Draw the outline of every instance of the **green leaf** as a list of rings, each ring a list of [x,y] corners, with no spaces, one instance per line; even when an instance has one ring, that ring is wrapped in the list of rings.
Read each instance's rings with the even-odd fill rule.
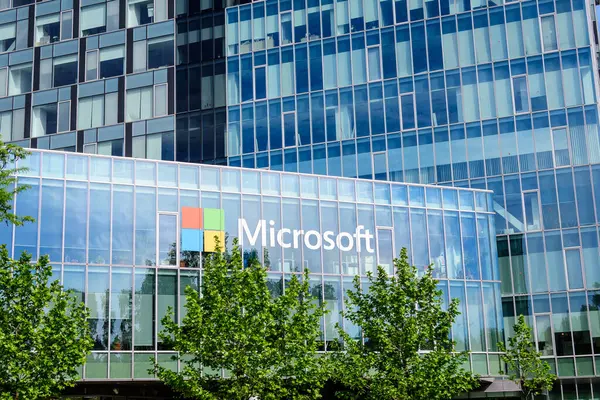
[[[156,364],[153,371],[164,383],[187,398],[213,400],[219,399],[246,400],[255,397],[265,400],[294,399],[305,400],[318,399],[328,377],[327,358],[317,354],[321,334],[320,322],[325,310],[311,298],[307,271],[301,276],[294,276],[286,284],[285,290],[269,290],[274,287],[267,279],[266,268],[259,264],[257,254],[250,253],[242,255],[235,239],[232,253],[214,252],[205,260],[200,293],[190,287],[186,288],[186,314],[180,324],[176,323],[172,310],[162,321],[164,329],[159,335],[162,341],[177,351],[182,367],[178,374]],[[220,372],[225,371],[226,377],[221,379]]]
[[[343,340],[344,352],[337,352],[334,356],[334,379],[340,388],[336,394],[340,398],[352,399],[393,400],[436,400],[449,399],[479,386],[477,377],[461,368],[468,354],[456,353],[454,343],[450,338],[452,324],[459,314],[457,300],[452,301],[445,310],[440,292],[437,288],[437,282],[433,277],[431,267],[419,278],[417,269],[409,264],[406,249],[402,249],[399,259],[394,259],[395,273],[392,277],[380,266],[376,275],[368,274],[368,290],[362,287],[359,277],[355,278],[353,290],[349,291],[344,318],[361,329],[362,337],[354,338],[338,326],[338,330]]]
[[[0,400],[49,398],[57,396],[64,388],[74,385],[78,377],[77,368],[83,364],[93,345],[87,321],[88,309],[56,281],[51,281],[52,269],[48,257],[44,256],[32,264],[30,254],[22,253],[19,259],[11,259],[5,244],[0,246]],[[35,220],[31,217],[14,215],[12,207],[14,195],[28,188],[22,185],[16,186],[16,174],[26,169],[15,168],[16,162],[30,153],[12,144],[6,145],[0,141],[0,221],[18,226]]]
[[[536,396],[551,390],[557,377],[549,371],[551,371],[550,364],[541,359],[541,353],[536,350],[535,344],[532,340],[532,331],[523,315],[519,315],[517,323],[514,326],[514,335],[508,339],[508,347],[499,342],[500,351],[504,353],[501,358],[506,365],[507,372],[499,371],[502,373],[507,373],[510,379],[520,386],[522,399],[532,399]]]
[[[0,399],[28,399],[47,398],[58,395],[66,387],[73,386],[78,378],[77,368],[83,364],[93,345],[87,322],[88,309],[56,281],[50,282],[52,275],[52,269],[46,256],[42,256],[35,264],[31,264],[31,256],[24,252],[18,260],[11,259],[4,244],[0,251]]]

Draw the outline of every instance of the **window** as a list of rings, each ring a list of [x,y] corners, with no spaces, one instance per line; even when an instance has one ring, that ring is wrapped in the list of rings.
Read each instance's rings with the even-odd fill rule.
[[[86,36],[106,32],[106,4],[102,3],[81,8],[80,19],[81,36]]]
[[[0,97],[4,97],[7,96],[8,90],[8,68],[1,68],[0,71]]]
[[[64,132],[70,130],[70,101],[64,101],[58,103],[58,132]]]
[[[172,36],[166,36],[148,40],[147,51],[148,69],[158,68],[173,65],[174,49],[174,41]]]
[[[119,29],[119,5],[118,1],[109,1],[106,3],[97,4],[89,6],[82,7],[80,14],[80,27],[82,36],[86,36],[115,30]]]
[[[73,36],[73,30],[72,11],[66,11],[61,14],[62,19],[61,28],[61,40],[67,40],[72,38]]]
[[[96,96],[92,96],[79,99],[78,116],[78,129],[86,129],[98,127],[104,125],[104,95],[98,95]]]
[[[49,104],[33,107],[33,119],[32,123],[33,127],[32,132],[32,137],[39,137],[56,133],[57,131],[57,103]]]
[[[60,35],[60,14],[59,13],[36,17],[36,45],[42,45],[51,43],[59,41]]]
[[[100,50],[100,78],[107,78],[116,76],[123,75],[124,71],[124,59],[125,51],[124,46],[115,46],[104,48]]]
[[[107,93],[105,96],[105,108],[104,125],[114,125],[118,123],[118,106],[119,104],[118,99],[118,95],[117,91],[112,93]]]
[[[154,86],[154,117],[163,116],[168,114],[167,105],[167,84],[163,84]]]
[[[105,155],[110,156],[123,156],[123,139],[118,139],[102,142],[97,143],[97,154]]]
[[[144,158],[160,160],[174,160],[174,136],[173,132],[163,132],[150,135],[134,137],[132,143],[132,157],[137,158]]]
[[[31,91],[32,73],[32,67],[31,63],[26,63],[18,65],[11,66],[9,70],[9,96],[15,96],[13,95],[23,94]]]
[[[568,137],[566,128],[562,128],[558,129],[554,129],[552,132],[554,148],[554,152],[555,164],[557,167],[570,165],[570,158],[568,146]]]
[[[152,118],[153,94],[153,87],[151,86],[140,88],[127,90],[126,98],[127,112],[127,122],[133,121]]]
[[[158,229],[159,257],[160,265],[165,266],[176,266],[177,250],[177,216],[169,214],[159,214],[159,231]]]
[[[77,70],[77,55],[73,54],[53,59],[53,66],[52,77],[53,75],[52,86],[55,87],[70,85],[76,83],[78,71]],[[40,77],[40,87],[41,85],[41,75]]]
[[[527,78],[523,76],[513,78],[514,105],[516,114],[517,113],[529,112],[529,103],[527,85]]]
[[[0,52],[5,52],[15,50],[16,30],[16,25],[17,24],[13,23],[6,24],[0,25]]]
[[[147,47],[146,41],[136,41],[133,45],[133,72],[138,72],[145,71],[147,66],[147,51],[146,47]]]
[[[12,124],[12,111],[9,111],[0,113],[0,140],[5,142],[11,140]]]
[[[380,54],[380,50],[379,46],[374,47],[368,47],[368,60],[369,80],[377,80],[381,79]]]
[[[16,109],[18,110],[8,111],[0,113],[0,140],[4,141],[19,140],[24,139],[24,121],[25,109]]]
[[[98,50],[93,50],[86,53],[86,81],[95,80],[98,78]]]
[[[556,34],[556,29],[554,15],[549,15],[541,18],[542,36],[544,51],[552,51],[558,49]]]
[[[128,0],[128,27],[133,27],[141,25],[148,24],[154,22],[154,16],[155,12],[154,7],[154,2],[150,0]],[[157,0],[162,1],[164,0]]]
[[[143,40],[134,42],[133,47],[133,72],[138,72],[173,65],[174,61],[174,41],[171,35],[147,40],[149,41]]]
[[[96,154],[97,152],[97,145],[96,143],[92,143],[90,144],[85,144],[83,147],[83,153],[88,154]]]
[[[540,211],[541,211],[539,199],[539,193],[536,189],[536,191],[529,191],[523,192],[523,197],[525,209],[525,226],[527,231],[541,230],[541,216]]]

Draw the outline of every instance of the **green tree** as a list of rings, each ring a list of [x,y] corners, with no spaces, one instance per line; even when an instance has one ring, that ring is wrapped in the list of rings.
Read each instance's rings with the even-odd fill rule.
[[[450,339],[451,327],[459,313],[457,299],[452,300],[446,308],[430,266],[422,277],[417,276],[417,269],[408,263],[407,251],[403,248],[399,259],[394,259],[395,273],[392,277],[380,266],[376,276],[368,273],[368,290],[361,287],[360,279],[356,277],[354,281],[354,289],[349,291],[344,317],[361,330],[365,340],[355,340],[338,326],[346,350],[335,354],[335,375],[338,385],[337,396],[345,399],[426,400],[448,399],[478,387],[478,378],[462,368],[468,354],[455,352],[455,343]]]
[[[31,256],[23,252],[18,260],[11,259],[4,244],[0,252],[0,399],[39,399],[58,395],[62,389],[73,385],[78,376],[77,368],[84,363],[87,355],[93,346],[87,322],[88,312],[84,304],[78,301],[70,292],[64,291],[58,281],[51,281],[52,269],[46,256],[42,256],[35,264],[31,264]]]
[[[552,389],[556,376],[550,372],[551,368],[547,362],[541,359],[541,353],[536,350],[535,344],[532,340],[532,329],[527,325],[524,315],[519,315],[517,323],[514,326],[514,335],[508,339],[508,347],[503,343],[499,343],[500,352],[505,352],[501,357],[507,368],[509,378],[517,384],[521,390],[521,399],[527,400],[532,399],[537,395]],[[502,371],[499,373],[506,373]]]
[[[317,356],[317,348],[320,335],[320,321],[325,311],[310,296],[307,270],[303,280],[293,277],[283,292],[278,296],[272,296],[265,267],[259,264],[257,258],[247,258],[245,267],[236,239],[229,257],[219,251],[210,254],[204,264],[201,294],[190,287],[186,288],[186,314],[178,326],[171,309],[163,321],[164,331],[159,334],[164,343],[177,351],[182,364],[181,372],[177,373],[156,364],[154,369],[160,379],[174,390],[187,398],[213,400],[219,399],[238,400],[247,400],[254,397],[263,400],[277,400],[284,399],[307,400],[318,399],[328,376],[325,358]],[[221,370],[226,371],[226,377],[221,379]]]
[[[87,322],[88,312],[84,304],[69,292],[64,291],[58,281],[52,281],[52,268],[46,255],[33,264],[29,254],[23,252],[18,259],[11,259],[5,243],[0,246],[0,400],[17,399],[24,400],[46,398],[58,395],[63,388],[73,385],[78,376],[77,368],[84,363],[93,343]],[[34,220],[30,216],[15,216],[12,206],[14,195],[28,188],[21,185],[15,189],[16,174],[26,169],[15,167],[15,162],[25,157],[29,152],[10,144],[6,145],[0,141],[0,221],[19,226]]]
[[[13,224],[19,226],[26,222],[32,222],[33,218],[29,216],[20,217],[13,213],[13,203],[14,195],[28,188],[27,186],[22,185],[15,187],[16,178],[15,175],[19,172],[24,172],[27,168],[16,168],[16,161],[23,159],[30,153],[20,147],[10,144],[6,144],[0,141],[0,220],[8,224]]]

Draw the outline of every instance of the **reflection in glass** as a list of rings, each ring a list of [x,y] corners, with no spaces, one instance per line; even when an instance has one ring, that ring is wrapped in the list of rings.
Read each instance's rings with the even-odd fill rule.
[[[538,190],[533,192],[523,192],[523,198],[525,209],[525,226],[528,231],[539,230],[541,229],[541,221],[539,201],[538,194]]]
[[[378,266],[381,266],[388,274],[392,274],[394,269],[393,266],[393,260],[394,256],[393,251],[393,246],[392,229],[377,228],[378,259]]]
[[[325,337],[327,342],[327,346],[333,347],[337,341],[339,336],[336,328],[336,324],[341,324],[342,299],[339,278],[326,276],[323,289],[324,297],[326,303],[326,307],[329,311],[329,313],[325,315]]]
[[[110,216],[111,194],[109,185],[92,183],[90,186],[90,209],[95,211],[89,215],[89,239],[88,262],[96,264],[105,264],[109,263],[110,230]]]
[[[173,215],[159,214],[159,255],[160,265],[171,266],[175,266],[177,261],[177,216]]]
[[[134,350],[154,350],[154,345],[155,323],[156,318],[154,305],[155,283],[155,273],[154,269],[137,268],[135,271],[135,287],[134,308],[135,312],[134,319],[134,326],[135,330],[134,337]]]
[[[456,319],[452,329],[452,335],[453,339],[456,343],[456,351],[464,351],[469,349],[468,338],[468,329],[467,322],[466,301],[465,290],[462,282],[456,281],[450,281],[450,297],[454,299],[455,298],[459,300],[459,308],[460,314]]]
[[[178,287],[177,282],[177,272],[174,270],[167,270],[163,269],[158,271],[158,285],[157,306],[158,334],[163,330],[162,318],[163,319],[167,313],[168,308],[171,308],[176,313],[177,307],[177,291]],[[168,350],[168,347],[161,343],[159,338],[158,349],[161,350]],[[179,321],[176,314],[173,317],[175,321]]]
[[[88,220],[87,216],[88,194],[87,183],[67,181],[66,194],[65,234],[64,241],[64,262],[80,263],[85,262],[85,258],[87,238],[87,228]]]
[[[108,319],[109,303],[108,295],[109,291],[109,275],[107,267],[88,267],[88,283],[87,306],[90,310],[90,315],[88,319],[92,337],[94,341],[94,350],[108,350],[109,321]]]
[[[16,215],[19,217],[32,216],[37,220],[39,205],[39,179],[20,178],[17,185],[26,185],[30,187],[17,195],[17,200]],[[14,255],[15,259],[19,257],[24,250],[32,255],[32,260],[37,259],[37,231],[38,233],[37,223],[26,223],[21,226],[15,228]]]
[[[133,187],[129,186],[121,186],[115,185],[113,188],[113,213],[112,218],[113,222],[112,241],[112,260],[113,264],[124,264],[131,265],[133,262],[133,230],[134,202]]]
[[[135,264],[149,266],[156,265],[156,218],[148,218],[148,216],[156,215],[156,198],[155,189],[148,188],[136,187],[136,194],[135,239]]]
[[[562,356],[573,355],[573,340],[570,327],[569,316],[569,307],[566,293],[561,293],[557,294],[552,294],[551,297],[553,327],[555,338],[555,347],[558,356]]]
[[[112,279],[110,301],[110,316],[111,320],[110,337],[110,346],[111,350],[131,350],[132,306],[132,268],[112,268]]]

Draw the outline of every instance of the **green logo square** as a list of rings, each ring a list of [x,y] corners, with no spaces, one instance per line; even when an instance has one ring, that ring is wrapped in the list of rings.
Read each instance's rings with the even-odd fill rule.
[[[223,231],[225,230],[224,225],[224,211],[221,209],[204,208],[204,230],[214,230]]]

